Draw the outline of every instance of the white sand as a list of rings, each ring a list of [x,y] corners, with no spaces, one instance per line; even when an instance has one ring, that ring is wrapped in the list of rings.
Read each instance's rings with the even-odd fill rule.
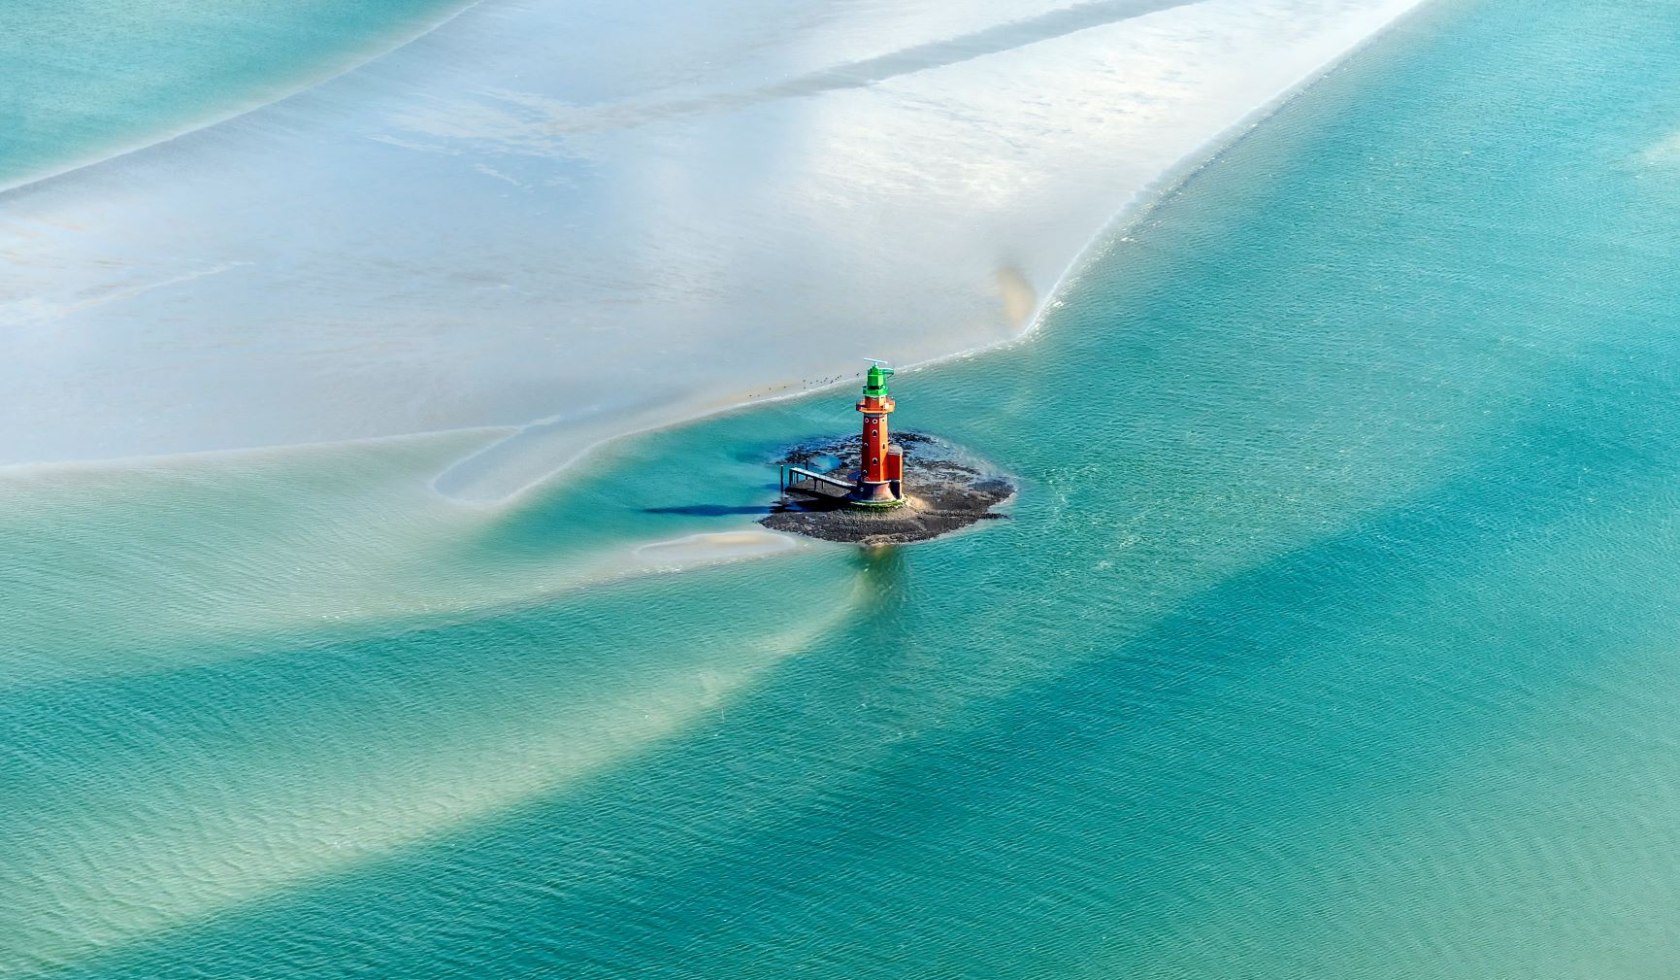
[[[1108,220],[1167,171],[1412,7],[1418,0],[1098,0],[671,0],[636,6],[602,0],[487,0],[414,43],[304,93],[193,134],[0,196],[0,374],[11,422],[0,431],[0,464],[167,454],[486,426],[522,426],[512,441],[440,474],[438,488],[465,499],[496,500],[540,478],[600,439],[855,374],[864,355],[910,363],[1017,336],[1064,271]]]

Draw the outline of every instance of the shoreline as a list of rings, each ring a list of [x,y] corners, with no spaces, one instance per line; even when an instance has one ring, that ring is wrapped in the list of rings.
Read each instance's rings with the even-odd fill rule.
[[[845,356],[836,350],[820,351],[803,367],[787,356],[797,348],[812,347],[821,326],[766,342],[768,327],[735,323],[734,327],[696,330],[700,340],[687,343],[686,360],[753,339],[761,349],[759,362],[748,363],[743,373],[758,379],[775,378],[779,366],[788,361],[788,374],[820,374],[821,382],[789,380],[778,388],[774,379],[745,394],[734,386],[672,384],[669,378],[660,378],[653,388],[634,391],[628,398],[606,386],[586,391],[587,405],[584,414],[547,412],[523,417],[537,421],[516,421],[524,411],[518,404],[534,405],[553,400],[552,391],[566,388],[569,377],[546,374],[512,386],[527,389],[519,402],[498,403],[484,395],[483,388],[498,382],[496,370],[449,378],[457,404],[441,407],[423,406],[438,424],[417,426],[408,423],[421,420],[394,418],[382,403],[381,392],[373,391],[351,410],[329,418],[296,420],[316,432],[337,424],[359,425],[366,431],[330,434],[328,438],[299,439],[288,428],[292,421],[285,412],[298,406],[298,387],[310,384],[310,378],[293,378],[294,385],[275,385],[266,404],[272,410],[260,425],[269,432],[238,431],[238,418],[225,424],[219,433],[199,434],[168,431],[168,419],[155,431],[134,431],[104,441],[126,443],[113,452],[103,448],[56,460],[16,461],[2,468],[8,471],[84,461],[83,465],[120,460],[159,460],[189,453],[308,450],[312,447],[351,444],[371,439],[408,438],[468,430],[509,433],[450,465],[431,482],[434,489],[457,502],[489,506],[510,505],[530,490],[548,483],[606,442],[683,424],[702,418],[805,395],[850,382],[850,377],[834,375],[835,362]],[[1216,116],[1223,110],[1222,124],[1210,133],[1201,130],[1192,150],[1142,180],[1136,172],[1120,176],[1114,185],[1124,185],[1123,204],[1092,228],[1090,222],[1077,222],[1086,228],[1082,237],[1069,234],[1075,222],[1064,219],[1059,236],[1061,244],[1043,241],[1021,253],[1034,253],[1041,287],[1033,288],[1033,269],[1022,270],[1022,260],[997,265],[994,277],[1010,272],[1033,294],[1029,312],[998,310],[998,295],[975,296],[976,267],[973,262],[945,279],[957,290],[927,299],[933,289],[918,289],[913,275],[903,276],[920,295],[905,294],[909,307],[929,310],[928,319],[944,322],[897,344],[889,324],[869,321],[859,332],[875,331],[857,340],[858,352],[891,356],[909,370],[1027,341],[1035,337],[1068,282],[1078,277],[1096,251],[1148,213],[1154,203],[1175,192],[1247,132],[1339,64],[1376,39],[1420,5],[1420,0],[1392,0],[1365,5],[1382,10],[1375,29],[1359,34],[1350,45],[1338,46],[1328,57],[1294,65],[1286,86],[1231,119],[1229,108],[1211,107]],[[425,60],[426,53],[417,49],[447,41],[435,30],[385,57],[350,71],[310,91],[295,95],[226,124],[196,131],[166,145],[153,145],[133,155],[76,172],[67,179],[55,178],[49,183],[72,193],[48,193],[47,197],[76,197],[74,192],[91,184],[94,199],[100,197],[116,170],[116,178],[132,177],[180,153],[200,153],[191,143],[223,142],[221,130],[245,128],[277,114],[308,115],[325,104],[333,106],[332,92],[360,78],[362,87],[390,84],[389,62]],[[94,340],[108,328],[104,324],[126,319],[121,313],[180,314],[183,309],[202,317],[213,317],[214,309],[191,303],[193,291],[236,296],[261,284],[237,285],[231,281],[251,277],[257,264],[252,262],[134,287],[115,301],[99,300],[88,306],[71,308],[59,318],[60,322],[84,318],[90,312],[98,322],[87,328],[87,339]],[[586,353],[618,359],[629,370],[659,376],[658,367],[641,364],[633,349],[639,341],[673,342],[671,333],[609,340]],[[1031,211],[1023,201],[1009,201],[999,212],[979,215],[972,230],[981,233],[987,224],[1045,225],[1053,219]],[[765,299],[765,283],[726,302],[725,314],[732,322],[753,314],[755,298]],[[291,367],[291,374],[343,370],[342,364],[312,358],[307,350]],[[883,260],[878,242],[866,241],[849,253],[853,263]],[[396,324],[387,323],[376,329],[372,347],[405,342]],[[955,225],[955,236],[970,237],[971,230],[963,220],[952,221],[950,214],[934,207],[922,216]],[[872,277],[855,268],[849,276],[840,277],[829,290],[832,295],[858,282],[873,284]],[[483,5],[464,7],[446,21],[461,22],[471,12],[479,20],[488,15]],[[946,66],[904,76],[914,81],[952,71]],[[443,347],[454,347],[460,342],[445,330],[424,340],[444,341]],[[673,309],[653,301],[642,312],[659,318]],[[52,189],[33,184],[24,187],[24,202]],[[28,447],[0,447],[0,461],[28,451]],[[847,310],[832,315],[829,322],[857,323]],[[1033,58],[1027,68],[1043,68],[1044,52],[1027,51]],[[1181,16],[1184,8],[1174,8],[1139,18]],[[516,376],[526,372],[512,361],[485,367],[508,367]],[[532,354],[529,343],[515,344],[510,353]],[[688,304],[683,295],[673,296],[679,316]],[[148,309],[104,310],[111,305],[152,307]],[[421,365],[421,374],[441,370],[437,364]],[[891,104],[870,109],[874,113],[897,111]],[[703,118],[714,128],[727,128],[722,120]],[[392,376],[386,384],[423,379]],[[456,352],[469,358],[480,353],[468,347]],[[590,332],[616,332],[603,322]],[[400,320],[403,312],[398,308],[383,316]],[[981,67],[990,70],[993,56],[980,59]],[[825,250],[826,241],[811,244],[812,251]],[[52,439],[50,434],[37,444],[37,452]],[[5,227],[0,227],[0,246],[6,245]],[[1074,38],[1104,29],[1099,27],[1077,33]],[[995,278],[982,292],[995,293]],[[361,78],[386,72],[385,80]],[[1121,21],[1120,28],[1137,28],[1131,21]],[[1324,33],[1335,34],[1328,30],[1312,37],[1322,44]],[[874,99],[876,92],[865,89],[861,95]],[[639,123],[633,129],[646,129],[655,124]],[[366,143],[365,132],[350,127]],[[1023,306],[1018,295],[1011,300],[1016,307]],[[809,237],[810,231],[798,228],[800,236]],[[550,342],[536,337],[539,348]],[[1050,254],[1065,256],[1059,260],[1048,260]],[[356,326],[340,324],[340,332]],[[168,295],[172,301],[153,303]],[[180,442],[198,445],[182,449]],[[1034,42],[1034,48],[1053,42]],[[859,93],[842,93],[850,99]],[[1367,18],[1379,15],[1364,11]]]
[[[73,154],[21,178],[0,180],[0,197],[64,178],[81,170],[102,165],[222,125],[294,97],[356,71],[375,60],[382,58],[442,27],[484,0],[452,0],[457,5],[444,12],[421,16],[391,26],[384,33],[366,38],[365,42],[316,67],[315,71],[303,71],[272,80],[271,84],[252,89],[248,97],[224,108],[184,117],[182,122],[132,139],[116,139],[86,153]]]
[[[1402,8],[1340,53],[1318,65],[1231,124],[1210,134],[1205,142],[1142,185],[1078,248],[1047,289],[1037,296],[1015,335],[941,353],[898,367],[905,374],[963,358],[1004,350],[1035,339],[1049,314],[1061,305],[1058,297],[1094,260],[1096,253],[1147,216],[1161,201],[1183,190],[1204,169],[1213,164],[1251,132],[1317,83],[1434,0],[1404,0]],[[853,375],[794,390],[759,396],[752,394],[726,404],[698,409],[679,417],[610,434],[582,446],[543,475],[488,503],[500,506],[515,506],[526,496],[561,478],[582,460],[611,442],[680,427],[689,423],[848,387],[864,373],[860,370]],[[539,419],[517,428],[504,439],[489,444],[459,462],[458,466],[520,437],[522,429],[553,423],[552,419]],[[448,471],[432,482],[433,489],[458,503],[487,503],[453,495],[439,488]]]

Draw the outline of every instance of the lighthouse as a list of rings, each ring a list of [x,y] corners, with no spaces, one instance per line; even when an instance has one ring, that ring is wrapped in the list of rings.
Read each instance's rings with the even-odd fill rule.
[[[887,380],[895,372],[875,363],[868,371],[862,397],[855,407],[863,415],[862,432],[861,469],[849,500],[853,505],[874,508],[899,506],[905,502],[902,489],[903,467],[902,448],[890,444],[887,416],[895,410],[895,403],[889,392]]]

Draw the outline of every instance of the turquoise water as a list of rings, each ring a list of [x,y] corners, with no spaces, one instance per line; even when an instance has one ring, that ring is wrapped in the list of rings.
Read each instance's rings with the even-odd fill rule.
[[[464,4],[456,0],[6,0],[0,22],[0,187],[21,182],[276,98],[334,72],[423,29],[429,23]]]
[[[0,608],[22,637],[0,692],[0,971],[74,976],[550,976],[1660,977],[1680,970],[1680,493],[1680,301],[1672,273],[1680,246],[1680,4],[1489,0],[1430,5],[1208,165],[1093,258],[1030,343],[899,377],[899,421],[978,447],[1024,483],[1011,520],[923,546],[878,552],[828,549],[341,622],[253,619],[326,581],[358,606],[545,576],[620,543],[750,527],[778,444],[854,424],[844,394],[762,408],[612,445],[570,479],[509,512],[415,522],[377,474],[424,468],[423,442],[35,482],[10,489]]]

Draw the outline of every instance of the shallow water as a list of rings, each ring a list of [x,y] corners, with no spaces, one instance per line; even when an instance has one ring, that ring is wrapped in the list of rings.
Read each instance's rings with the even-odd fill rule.
[[[466,0],[288,0],[278,3],[241,0],[8,0],[0,19],[0,64],[6,84],[0,87],[0,187],[6,187],[153,140],[280,97],[401,42],[462,5]]]
[[[711,568],[599,580],[597,558],[656,541],[746,530],[772,493],[777,446],[855,424],[848,398],[831,396],[760,408],[607,446],[567,480],[501,511],[470,511],[394,488],[478,443],[463,435],[230,463],[212,457],[162,474],[96,470],[13,512],[0,598],[7,620],[36,624],[1,701],[0,969],[86,976],[790,976],[1511,977],[1666,976],[1680,960],[1680,722],[1671,706],[1680,688],[1680,522],[1675,521],[1680,343],[1671,271],[1679,244],[1680,6],[1630,1],[1560,7],[1531,0],[1490,0],[1431,5],[1202,170],[1092,260],[1032,342],[896,378],[900,423],[980,448],[1024,483],[1011,520],[933,543],[878,552],[812,547]],[[391,611],[429,589],[465,598],[410,617]],[[281,608],[265,620],[213,612],[267,595]],[[308,620],[337,600],[342,621]]]

